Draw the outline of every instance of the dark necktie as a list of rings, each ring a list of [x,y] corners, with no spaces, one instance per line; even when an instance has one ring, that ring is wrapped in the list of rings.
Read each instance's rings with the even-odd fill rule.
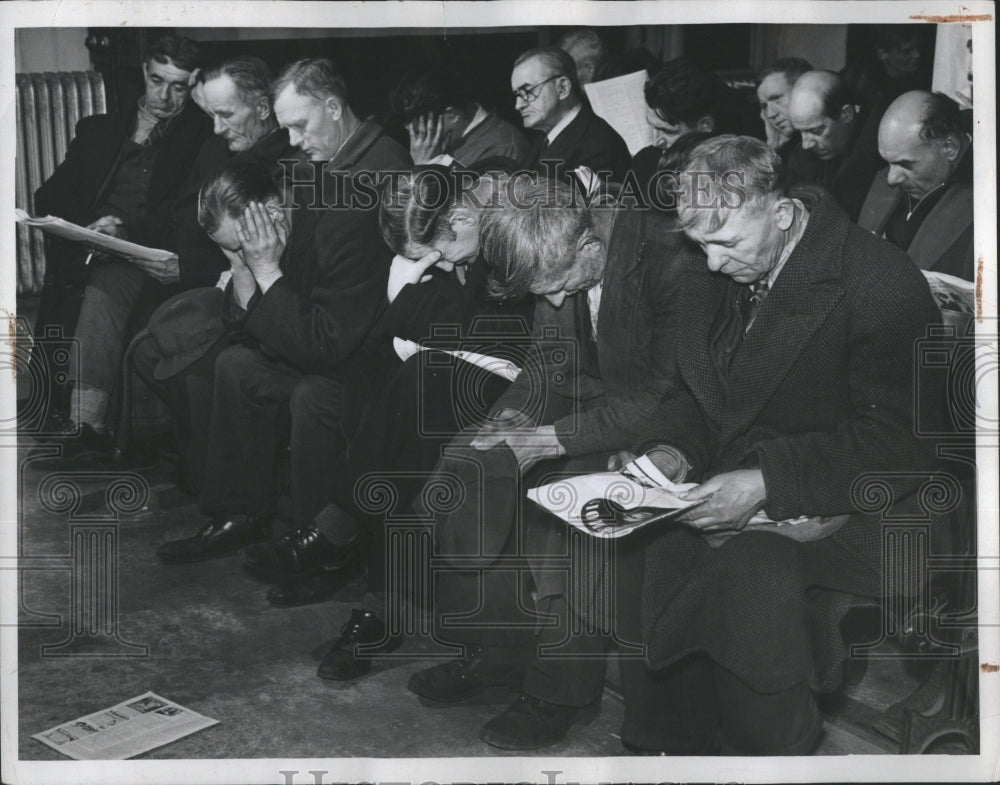
[[[142,144],[144,147],[151,148],[156,146],[163,137],[165,132],[168,120],[161,120],[155,124]]]
[[[768,291],[768,284],[765,279],[748,286],[731,283],[727,290],[727,296],[720,309],[714,322],[710,340],[712,358],[721,382],[727,383],[732,359],[750,325],[751,325]]]

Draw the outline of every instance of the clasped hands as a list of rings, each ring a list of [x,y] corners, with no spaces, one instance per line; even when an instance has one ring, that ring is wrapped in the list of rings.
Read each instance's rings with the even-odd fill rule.
[[[505,408],[495,413],[487,423],[483,425],[470,444],[475,450],[486,451],[504,442],[511,449],[515,456],[522,474],[540,461],[565,454],[565,449],[557,438],[554,426],[535,426],[530,417],[514,409]]]
[[[699,505],[677,518],[681,522],[706,534],[742,530],[767,501],[766,489],[762,472],[758,468],[725,472],[714,476],[693,488],[676,494],[679,499]],[[683,481],[681,465],[674,452],[654,448],[646,454],[652,463],[669,479],[675,482]],[[637,457],[628,451],[622,451],[609,458],[608,467],[610,471],[618,470]]]

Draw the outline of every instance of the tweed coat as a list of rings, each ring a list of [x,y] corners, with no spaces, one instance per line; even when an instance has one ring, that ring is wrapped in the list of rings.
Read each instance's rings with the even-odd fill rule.
[[[678,389],[660,407],[659,441],[679,447],[690,459],[696,480],[739,468],[760,468],[768,491],[764,511],[774,520],[806,515],[851,514],[845,526],[825,539],[802,544],[769,532],[743,532],[714,549],[687,527],[667,528],[647,548],[642,625],[650,664],[659,668],[700,649],[760,692],[776,692],[803,682],[833,684],[837,667],[823,643],[824,630],[806,599],[809,588],[819,586],[878,598],[882,587],[880,519],[859,513],[851,484],[865,472],[934,471],[933,445],[915,435],[913,405],[918,391],[933,408],[939,391],[922,384],[915,372],[914,345],[941,317],[920,271],[897,248],[851,224],[829,194],[814,186],[792,191],[810,208],[810,221],[733,359],[728,394],[718,378],[708,347],[709,326],[731,287],[730,279],[695,265],[684,272],[679,317],[688,327],[677,348]]]

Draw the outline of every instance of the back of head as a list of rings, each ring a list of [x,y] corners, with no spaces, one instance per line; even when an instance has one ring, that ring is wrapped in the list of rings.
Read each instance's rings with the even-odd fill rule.
[[[259,162],[250,160],[232,160],[205,181],[200,189],[198,203],[198,221],[207,234],[215,233],[224,217],[238,218],[251,201],[265,204],[273,199],[283,203],[283,190],[272,178],[267,168]]]
[[[436,165],[420,166],[403,175],[389,178],[381,194],[379,213],[380,230],[386,243],[396,254],[408,256],[412,245],[428,247],[439,237],[454,239],[454,233],[447,222],[458,203],[459,197],[457,178],[453,177],[447,167]]]
[[[254,105],[262,99],[266,99],[269,105],[272,101],[271,84],[273,78],[270,70],[263,60],[252,56],[239,56],[204,69],[199,76],[199,82],[206,82],[225,76],[232,80],[241,102],[247,105]]]
[[[923,115],[920,136],[926,141],[943,139],[953,134],[960,135],[971,131],[968,125],[966,116],[957,102],[945,94],[938,92],[925,92],[926,99],[925,110]]]
[[[145,62],[155,61],[162,64],[172,63],[176,67],[182,70],[190,72],[201,66],[202,60],[202,54],[198,45],[191,39],[183,36],[167,35],[157,40],[150,49]]]
[[[339,71],[330,60],[323,58],[299,60],[283,68],[272,84],[272,94],[276,99],[290,84],[299,95],[310,96],[321,101],[334,97],[339,99],[346,104],[348,100],[347,86]]]
[[[678,58],[667,63],[647,80],[644,90],[646,104],[664,121],[673,125],[685,124],[694,127],[702,117],[709,116],[718,122],[725,85],[715,74],[699,68],[683,58]]]
[[[490,270],[488,284],[491,295],[498,298],[519,298],[551,281],[559,279],[574,264],[576,242],[592,224],[589,209],[577,201],[573,189],[561,182],[519,177],[512,179],[497,191],[497,203],[484,210],[481,225],[481,247],[484,261]]]
[[[746,208],[754,209],[762,202],[787,195],[787,175],[780,156],[762,140],[746,136],[722,135],[703,141],[689,152],[681,172],[681,196],[678,206],[678,215],[683,228],[697,227],[709,231],[714,231],[721,227],[735,210]]]
[[[576,64],[566,51],[558,47],[551,46],[528,50],[520,55],[513,64],[513,69],[532,58],[537,58],[548,72],[550,77],[562,76],[567,78],[571,85],[571,95],[582,99],[582,89],[578,78]]]

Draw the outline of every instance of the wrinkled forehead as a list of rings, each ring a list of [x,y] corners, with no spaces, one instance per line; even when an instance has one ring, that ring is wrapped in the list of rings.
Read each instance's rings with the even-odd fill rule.
[[[294,85],[288,84],[276,97],[274,103],[274,112],[284,118],[295,120],[313,115],[322,106],[322,102],[312,96],[299,94],[295,89]]]
[[[187,83],[190,77],[192,72],[178,67],[172,62],[162,63],[154,59],[150,59],[147,65],[146,70],[149,76],[157,76],[165,81]]]
[[[515,67],[512,72],[511,81],[512,88],[516,89],[525,85],[534,85],[552,75],[548,70],[540,59],[536,57],[532,57]]]

